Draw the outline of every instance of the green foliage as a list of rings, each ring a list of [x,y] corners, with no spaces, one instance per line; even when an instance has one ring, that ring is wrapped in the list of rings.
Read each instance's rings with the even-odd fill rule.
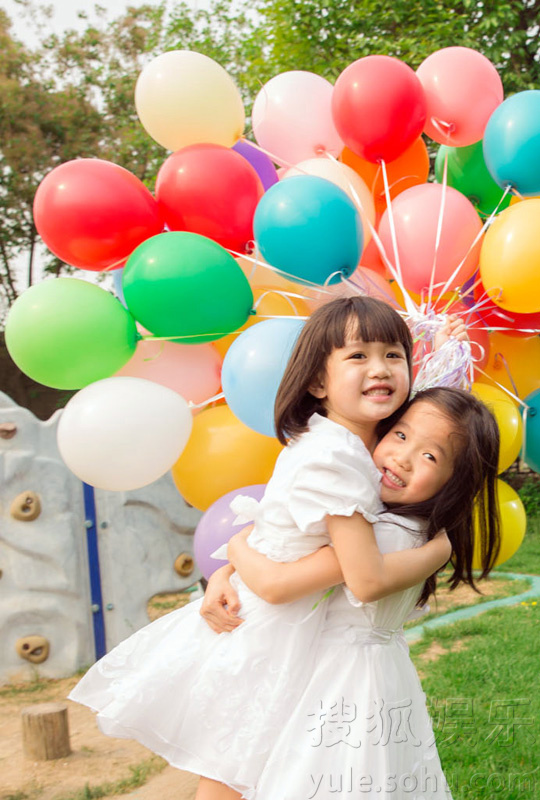
[[[125,794],[145,784],[149,779],[163,770],[166,765],[166,761],[157,756],[153,756],[140,763],[129,767],[130,775],[126,778],[115,781],[92,786],[86,783],[84,787],[73,793],[56,797],[55,800],[97,800],[108,797]]]
[[[464,0],[458,3],[451,0],[423,0],[412,3],[402,0],[389,4],[366,0],[355,4],[346,0],[259,0],[257,7],[267,34],[267,56],[274,72],[290,69],[307,69],[333,79],[353,60],[372,54],[386,54],[401,58],[415,69],[430,53],[444,47],[460,45],[470,47],[481,52],[494,63],[501,75],[507,93],[538,87],[540,75],[540,64],[536,59],[539,49],[536,24],[540,13],[540,3],[533,0],[508,0],[501,4],[493,0]]]
[[[518,493],[522,501],[528,516],[540,516],[540,481],[536,480],[533,478],[528,478],[523,484],[519,490]]]

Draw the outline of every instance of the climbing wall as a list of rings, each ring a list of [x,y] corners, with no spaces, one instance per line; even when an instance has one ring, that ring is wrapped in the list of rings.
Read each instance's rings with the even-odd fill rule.
[[[185,505],[169,475],[137,492],[115,493],[95,490],[95,515],[83,496],[83,485],[64,465],[57,450],[56,432],[60,411],[44,423],[0,392],[0,682],[35,677],[63,677],[94,661],[95,657],[147,623],[146,604],[154,593],[184,589],[201,578],[193,561],[192,534],[201,513]],[[88,535],[93,533],[100,559],[88,554]]]

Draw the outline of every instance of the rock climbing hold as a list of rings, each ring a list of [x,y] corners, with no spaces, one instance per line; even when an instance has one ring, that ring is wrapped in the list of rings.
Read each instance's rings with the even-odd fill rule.
[[[39,517],[41,510],[41,503],[38,495],[32,491],[27,491],[18,495],[13,501],[11,505],[10,513],[13,518],[22,521],[32,521]]]
[[[194,568],[194,560],[192,556],[186,553],[181,553],[176,559],[174,563],[174,568],[176,572],[179,576],[184,577],[189,576],[193,572]]]
[[[38,635],[28,635],[17,640],[15,647],[17,654],[23,659],[35,664],[43,663],[49,657],[50,647],[49,641],[45,637]]]

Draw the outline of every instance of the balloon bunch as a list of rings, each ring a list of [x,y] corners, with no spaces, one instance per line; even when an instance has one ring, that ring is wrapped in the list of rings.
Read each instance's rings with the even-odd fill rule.
[[[397,58],[376,55],[356,60],[332,83],[308,71],[291,71],[275,76],[258,92],[251,115],[254,143],[243,139],[244,111],[239,92],[228,74],[212,59],[191,51],[169,51],[150,62],[139,76],[134,99],[142,126],[159,144],[172,151],[159,170],[153,196],[131,172],[99,159],[80,159],[54,168],[38,188],[34,209],[36,226],[46,245],[66,263],[87,271],[114,270],[117,298],[89,282],[72,278],[50,279],[27,290],[14,305],[7,321],[6,340],[13,359],[26,374],[51,387],[80,390],[65,408],[59,429],[59,448],[68,465],[83,479],[102,488],[122,490],[144,485],[172,467],[177,488],[188,502],[207,513],[200,526],[212,550],[229,536],[235,524],[224,503],[243,491],[258,498],[280,451],[273,425],[273,404],[281,376],[304,319],[320,304],[345,293],[365,293],[384,299],[412,321],[418,366],[431,353],[433,334],[452,313],[463,317],[469,328],[473,365],[464,353],[448,350],[448,372],[474,378],[473,390],[494,408],[502,433],[501,471],[520,453],[523,424],[517,405],[527,405],[531,421],[540,397],[522,398],[540,388],[539,351],[540,295],[535,275],[540,256],[537,218],[540,214],[540,194],[540,162],[532,152],[540,135],[540,92],[524,92],[503,102],[502,82],[487,58],[468,48],[452,47],[431,54],[416,72]],[[517,547],[525,529],[502,502],[507,558]],[[540,466],[540,430],[527,424],[526,457]],[[423,133],[440,145],[435,171],[438,183],[429,182],[429,159]]]

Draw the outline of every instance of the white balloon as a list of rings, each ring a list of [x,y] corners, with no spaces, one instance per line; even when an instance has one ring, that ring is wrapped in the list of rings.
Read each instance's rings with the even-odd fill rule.
[[[191,432],[192,416],[186,401],[173,390],[145,379],[126,377],[112,377],[92,383],[73,396],[64,409],[58,427],[57,440],[60,453],[68,468],[83,481],[97,488],[116,491],[136,490],[158,479],[172,467],[185,447]]]

